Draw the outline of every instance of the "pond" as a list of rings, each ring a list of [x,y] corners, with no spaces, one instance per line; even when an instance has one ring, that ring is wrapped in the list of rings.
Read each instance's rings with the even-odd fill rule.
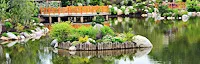
[[[20,42],[14,43],[15,45],[13,46],[7,47],[13,43],[9,44],[0,45],[0,63],[3,64],[200,64],[200,54],[199,56],[200,50],[200,37],[199,33],[200,31],[200,25],[199,18],[191,18],[186,22],[184,22],[180,20],[170,20],[156,21],[155,23],[154,19],[150,18],[122,18],[118,17],[120,18],[111,18],[109,19],[110,25],[115,31],[119,33],[126,32],[130,30],[134,32],[134,34],[141,35],[147,37],[152,43],[154,47],[152,49],[150,48],[133,49],[117,50],[95,51],[66,51],[68,50],[55,49],[50,47],[50,42],[53,40],[46,36],[39,40],[27,40],[27,42]],[[1,44],[3,43],[5,42],[1,42]]]

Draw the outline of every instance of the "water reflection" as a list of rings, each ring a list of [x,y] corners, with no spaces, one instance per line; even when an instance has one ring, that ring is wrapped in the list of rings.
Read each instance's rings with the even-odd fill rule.
[[[182,22],[182,20],[169,20],[171,21],[164,20],[157,22],[153,21],[155,20],[149,17],[148,21],[144,18],[118,18],[111,18],[110,20],[111,26],[115,31],[119,33],[122,32],[126,32],[130,30],[132,30],[135,34],[139,34],[145,36],[151,41],[154,46],[152,49],[133,49],[119,50],[97,51],[71,51],[56,49],[52,49],[50,46],[50,42],[53,40],[48,37],[43,37],[39,40],[35,39],[36,40],[29,39],[21,41],[13,42],[14,43],[8,42],[1,42],[0,49],[0,64],[54,64],[200,64],[200,54],[199,56],[200,50],[200,34],[199,36],[200,29],[200,25],[199,18],[190,18],[190,20],[186,22]]]

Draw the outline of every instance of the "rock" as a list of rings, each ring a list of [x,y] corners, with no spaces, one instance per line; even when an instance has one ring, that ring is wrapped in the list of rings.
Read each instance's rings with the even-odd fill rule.
[[[200,12],[197,12],[197,16],[200,17]]]
[[[76,54],[76,51],[70,51],[69,54],[74,55]]]
[[[120,9],[117,10],[117,15],[122,15],[123,13],[124,12]]]
[[[152,48],[140,48],[136,49],[135,57],[139,57],[137,58],[144,56],[144,55],[148,55],[150,52]]]
[[[36,37],[44,35],[43,34],[43,32],[42,31],[38,31],[36,32],[35,33]]]
[[[189,19],[189,16],[187,15],[183,15],[182,17],[182,21],[185,22]]]
[[[37,34],[33,33],[29,35],[32,37],[30,38],[35,38],[37,36],[35,35]]]
[[[20,38],[21,39],[25,39],[25,37],[21,35]]]
[[[42,28],[38,27],[34,30],[39,31],[41,31],[41,29]]]
[[[103,25],[101,24],[95,24],[93,28],[99,30],[97,31],[101,31],[101,28],[103,28]]]
[[[112,8],[112,5],[108,5],[109,8]]]
[[[48,28],[44,28],[44,32],[47,33],[49,32],[49,29]]]
[[[40,23],[39,26],[44,26],[44,24]]]
[[[6,40],[6,41],[10,39],[7,37],[2,36],[0,39],[2,40]]]
[[[4,52],[3,54],[3,48],[1,44],[0,46],[0,57],[3,57]]]
[[[136,47],[153,47],[153,46],[149,40],[145,37],[143,36],[137,35],[133,37],[133,42],[137,43],[136,44]]]
[[[50,45],[55,48],[58,47],[58,43],[57,39],[54,39],[51,43]]]
[[[194,17],[198,14],[196,12],[192,12],[192,16]]]
[[[25,36],[27,38],[31,37],[30,34],[29,34],[26,32],[22,32],[21,35]]]
[[[17,41],[13,41],[9,43],[8,42],[7,47],[11,47],[17,43]]]
[[[2,25],[3,25],[1,21],[0,24],[0,35],[2,31]]]
[[[129,13],[129,9],[126,9],[124,14],[127,15],[129,15],[130,11]]]
[[[10,32],[7,33],[8,37],[8,38],[13,39],[18,39],[18,37],[14,34]]]
[[[117,20],[120,22],[124,21],[123,20],[123,18],[121,17],[117,17]]]
[[[149,17],[152,17],[154,15],[151,13],[147,13],[148,18]]]
[[[193,12],[188,12],[188,15],[191,16],[193,15]]]
[[[76,47],[75,46],[71,46],[70,48],[69,46],[69,50],[74,51],[76,50]]]
[[[35,30],[31,30],[32,33],[37,32]]]
[[[86,44],[90,45],[92,44],[88,41],[84,43],[86,43]]]

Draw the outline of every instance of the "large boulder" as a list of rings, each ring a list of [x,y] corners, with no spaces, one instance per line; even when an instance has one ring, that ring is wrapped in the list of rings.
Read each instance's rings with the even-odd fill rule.
[[[189,16],[187,15],[182,15],[182,21],[185,22],[188,20],[189,20]]]
[[[8,37],[8,38],[13,39],[18,39],[18,37],[14,34],[10,32],[7,33]]]
[[[197,12],[197,16],[200,17],[200,12]]]
[[[103,28],[103,25],[101,24],[95,24],[93,28],[99,30],[97,31],[101,31],[101,28]]]
[[[117,15],[122,15],[123,13],[124,12],[120,9],[117,10]]]
[[[22,32],[21,35],[25,36],[27,38],[31,37],[29,33],[25,32]]]
[[[50,45],[55,48],[58,47],[58,43],[57,39],[54,39],[51,43]]]
[[[140,47],[144,48],[153,47],[153,46],[149,40],[145,37],[143,36],[138,35],[134,36],[132,41],[136,43],[136,47]]]
[[[76,50],[76,47],[75,46],[71,46],[70,48],[69,46],[69,50],[74,51]]]

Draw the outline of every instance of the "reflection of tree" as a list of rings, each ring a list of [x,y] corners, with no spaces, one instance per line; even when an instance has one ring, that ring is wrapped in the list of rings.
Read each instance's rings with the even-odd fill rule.
[[[199,53],[200,53],[199,49],[200,43],[200,34],[199,36],[200,29],[198,20],[200,19],[197,18],[193,18],[191,19],[187,22],[186,23],[180,22],[175,24],[176,28],[177,26],[179,30],[176,34],[175,32],[175,37],[174,39],[169,41],[169,43],[168,47],[166,47],[160,48],[163,50],[156,52],[158,53],[154,53],[150,54],[154,60],[161,61],[161,63],[168,64],[199,64],[200,62],[200,58]],[[156,51],[151,51],[154,52]]]
[[[10,54],[11,62],[11,63],[16,64],[37,64],[38,62],[39,61],[40,61],[38,54],[38,51],[41,47],[40,46],[46,47],[45,46],[51,39],[46,38],[48,39],[44,39],[33,41],[29,41],[25,44],[16,44],[13,46],[9,48],[5,48],[4,54],[5,52],[6,54],[6,52]]]

